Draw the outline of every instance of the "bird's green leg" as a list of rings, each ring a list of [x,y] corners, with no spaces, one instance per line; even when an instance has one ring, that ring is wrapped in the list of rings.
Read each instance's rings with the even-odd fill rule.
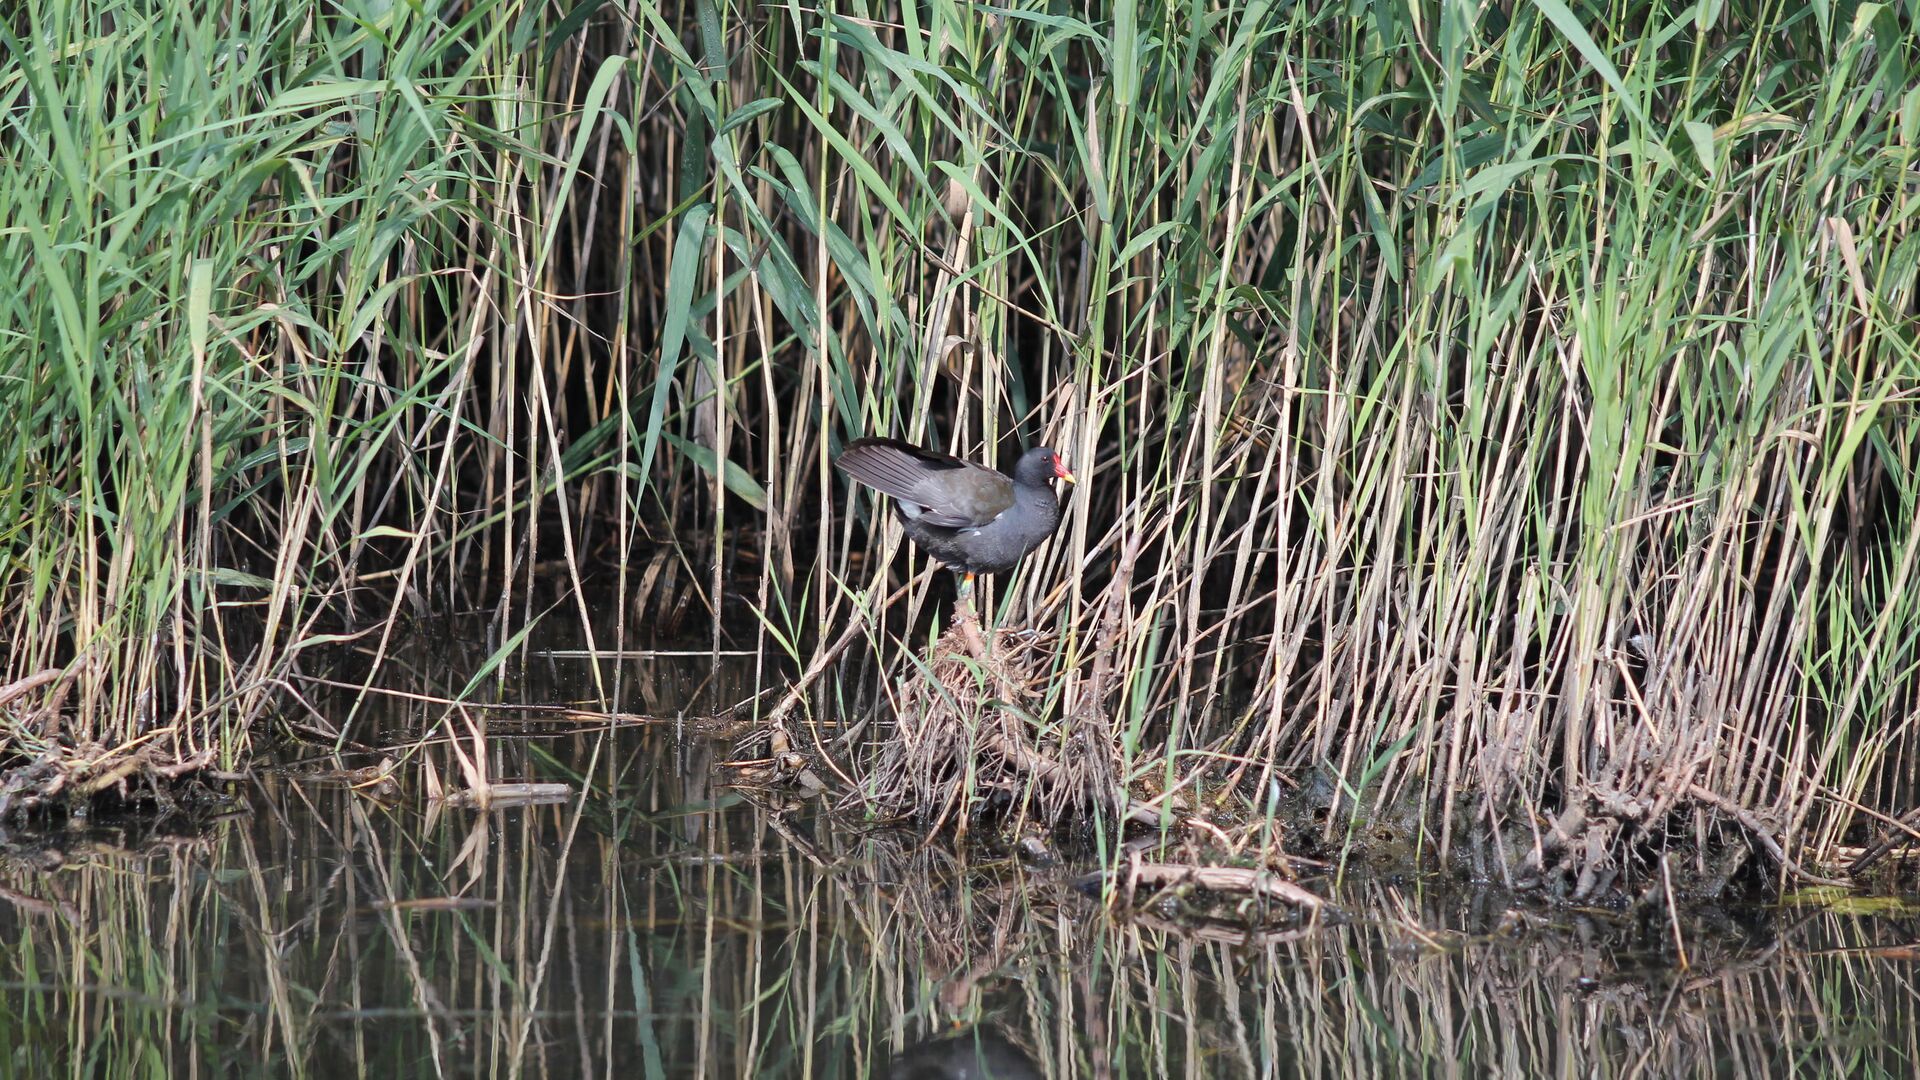
[[[974,574],[962,572],[956,592],[956,601],[954,617],[955,622],[974,657],[983,663],[987,660],[988,647],[980,631],[980,624],[974,604],[973,592]]]

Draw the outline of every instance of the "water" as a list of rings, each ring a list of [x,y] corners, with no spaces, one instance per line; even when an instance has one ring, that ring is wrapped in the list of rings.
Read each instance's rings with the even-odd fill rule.
[[[399,768],[400,791],[356,790],[332,761],[291,761],[236,787],[232,813],[94,821],[0,840],[0,1071],[9,1076],[1231,1077],[1916,1075],[1920,1070],[1913,967],[1916,908],[1900,901],[1690,913],[1681,925],[1685,969],[1666,920],[1529,907],[1497,894],[1411,882],[1362,881],[1333,893],[1351,918],[1292,935],[1192,926],[1165,910],[1110,915],[1062,869],[1041,869],[821,813],[817,804],[729,788],[721,749],[668,723],[597,731],[581,720],[493,718],[488,758],[495,779],[564,782],[585,798],[486,811],[437,807],[424,796],[419,760],[456,785],[461,768],[444,744]],[[701,693],[703,665],[652,667],[644,688],[662,712]],[[738,700],[747,673],[731,670],[702,697]],[[417,703],[388,718],[395,732],[436,711]]]

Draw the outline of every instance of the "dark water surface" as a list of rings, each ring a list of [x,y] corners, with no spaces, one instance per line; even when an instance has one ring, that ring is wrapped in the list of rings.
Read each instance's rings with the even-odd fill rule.
[[[1671,927],[1618,915],[1521,907],[1496,894],[1371,881],[1335,893],[1351,917],[1297,936],[1252,937],[1106,913],[1060,870],[1040,870],[824,815],[813,802],[778,806],[727,786],[720,748],[667,724],[594,731],[580,721],[492,717],[487,758],[494,779],[565,782],[585,798],[480,812],[431,804],[417,762],[400,768],[401,790],[356,789],[331,759],[296,762],[237,786],[235,813],[214,821],[127,819],[6,835],[0,864],[0,1072],[7,1076],[232,1076],[829,1077],[1912,1076],[1920,1074],[1914,907],[1894,900],[1690,914],[1680,925],[1689,967],[1681,968]],[[745,694],[745,671],[704,686],[703,661],[650,666],[648,708]],[[459,763],[442,744],[420,752],[445,782],[459,784]],[[417,704],[392,717],[394,730],[440,713]]]

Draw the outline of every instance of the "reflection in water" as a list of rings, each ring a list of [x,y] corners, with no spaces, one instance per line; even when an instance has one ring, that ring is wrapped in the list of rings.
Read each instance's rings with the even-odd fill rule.
[[[1041,1080],[1042,1072],[1025,1053],[993,1029],[982,1027],[966,1034],[940,1039],[910,1047],[889,1065],[884,1074],[889,1080]]]
[[[1353,918],[1298,937],[1185,932],[1150,915],[1111,920],[1061,872],[1036,876],[1010,861],[966,861],[945,844],[828,821],[808,806],[767,807],[717,783],[709,748],[666,727],[556,736],[494,724],[491,775],[587,786],[586,800],[485,812],[429,808],[416,781],[387,803],[299,767],[262,776],[243,790],[245,812],[189,828],[144,822],[5,838],[0,879],[0,1046],[6,1075],[1085,1077],[1915,1075],[1917,1034],[1904,908],[1876,917],[1768,912],[1748,926],[1722,914],[1684,924],[1689,969],[1679,970],[1666,923],[1608,914],[1517,913],[1492,894],[1362,884],[1338,898]],[[458,769],[437,747],[426,755],[445,778]]]

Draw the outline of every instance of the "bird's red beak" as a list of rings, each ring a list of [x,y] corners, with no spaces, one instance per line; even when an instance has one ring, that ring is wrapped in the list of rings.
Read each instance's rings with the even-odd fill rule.
[[[1053,461],[1056,477],[1063,479],[1070,484],[1077,483],[1076,479],[1072,473],[1068,470],[1063,460],[1056,454]]]

